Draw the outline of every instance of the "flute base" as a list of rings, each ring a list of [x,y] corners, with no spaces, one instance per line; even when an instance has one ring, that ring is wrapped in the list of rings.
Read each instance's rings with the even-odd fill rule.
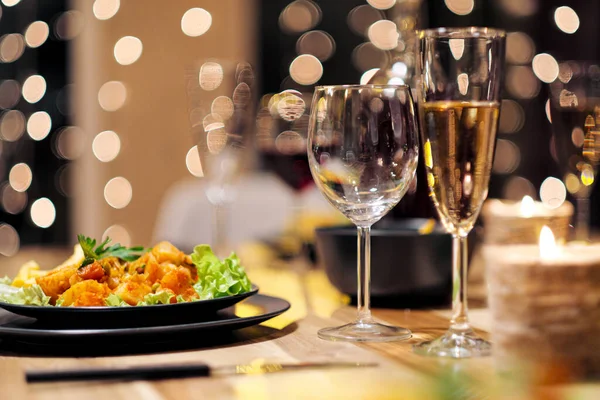
[[[427,356],[451,358],[457,359],[479,357],[487,356],[491,355],[491,351],[492,347],[490,343],[478,337],[471,329],[461,330],[456,330],[450,329],[442,336],[434,340],[418,344],[413,346],[413,351],[418,354]]]
[[[362,342],[381,342],[398,341],[408,339],[412,336],[412,332],[405,328],[390,326],[378,323],[372,320],[366,321],[358,321],[337,327],[325,328],[318,331],[318,336],[322,339],[333,341]]]

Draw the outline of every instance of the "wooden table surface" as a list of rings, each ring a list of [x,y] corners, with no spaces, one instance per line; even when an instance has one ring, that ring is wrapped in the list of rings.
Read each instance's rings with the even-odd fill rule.
[[[313,270],[300,275],[283,266],[277,269],[249,268],[250,277],[261,287],[261,292],[284,297],[292,303],[292,308],[284,314],[259,326],[248,328],[215,338],[201,339],[192,348],[162,349],[150,345],[139,354],[104,357],[41,356],[37,354],[16,356],[9,351],[0,354],[0,399],[109,399],[113,400],[204,399],[481,399],[572,399],[599,399],[600,391],[597,385],[581,384],[539,389],[523,385],[505,384],[495,372],[492,358],[457,360],[422,357],[411,352],[412,344],[440,335],[447,327],[449,311],[374,310],[375,317],[387,323],[407,327],[413,331],[413,338],[405,341],[376,344],[357,344],[323,341],[316,336],[317,329],[350,321],[354,317],[355,308],[343,304],[347,300],[331,287],[322,272]],[[283,373],[155,381],[140,381],[124,383],[90,382],[25,384],[23,372],[27,369],[85,368],[95,366],[128,366],[152,364],[203,362],[216,366],[270,362],[292,363],[313,361],[376,362],[378,367],[298,371]],[[490,323],[487,310],[474,308],[471,312],[472,323],[485,338]],[[110,349],[110,343],[90,343],[90,346],[105,346]]]

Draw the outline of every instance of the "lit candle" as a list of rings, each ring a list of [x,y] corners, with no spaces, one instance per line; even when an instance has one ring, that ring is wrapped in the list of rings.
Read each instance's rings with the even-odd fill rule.
[[[509,368],[512,360],[543,365],[562,363],[588,373],[600,373],[600,244],[583,245],[579,244],[560,245],[555,240],[552,230],[547,226],[542,226],[537,244],[497,245],[486,245],[483,250],[486,264],[489,306],[492,319],[491,331],[495,358],[500,368]]]
[[[544,203],[535,201],[529,196],[524,196],[521,201],[504,201],[496,199],[489,200],[483,205],[482,214],[485,230],[485,244],[532,244],[537,243],[542,226],[546,225],[550,227],[556,236],[557,240],[563,242],[567,240],[569,233],[569,224],[574,211],[571,203],[567,202],[556,208],[549,208]]]

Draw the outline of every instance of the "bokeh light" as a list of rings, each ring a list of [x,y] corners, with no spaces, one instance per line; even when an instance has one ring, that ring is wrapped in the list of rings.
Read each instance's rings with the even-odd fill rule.
[[[536,195],[535,188],[531,182],[527,179],[523,177],[519,176],[513,176],[509,178],[503,189],[503,197],[507,199],[517,201],[521,201],[524,196],[529,196],[535,199]]]
[[[279,117],[286,121],[291,122],[296,120],[300,118],[304,113],[306,105],[299,92],[293,93],[296,91],[285,91],[280,94],[279,100],[277,104],[277,113]]]
[[[319,59],[312,55],[308,54],[303,54],[295,58],[292,62],[289,68],[290,76],[294,81],[302,85],[311,85],[317,82],[322,77],[323,71],[323,67]]]
[[[530,36],[523,32],[512,32],[507,34],[506,43],[506,61],[512,64],[529,64],[535,55],[535,44]]]
[[[111,244],[120,244],[127,247],[131,245],[131,236],[128,230],[124,227],[120,225],[116,224],[106,229],[102,236],[102,240],[106,240],[107,238],[111,238]]]
[[[56,21],[54,28],[54,30],[56,37],[62,40],[71,40],[78,36],[84,28],[85,20],[81,12],[72,10],[70,10],[62,14]]]
[[[210,91],[217,89],[221,84],[223,80],[224,74],[223,69],[221,65],[215,62],[206,62],[201,66],[199,74],[199,84],[201,88],[205,90]]]
[[[21,91],[19,83],[17,81],[10,79],[0,82],[0,108],[8,109],[15,106],[18,102],[20,98]]]
[[[9,175],[9,184],[15,191],[19,192],[23,192],[27,190],[31,185],[33,176],[30,168],[27,164],[23,163],[18,163],[11,168]]]
[[[246,109],[250,105],[251,99],[251,92],[250,88],[246,83],[242,82],[243,83],[238,84],[234,90],[232,97],[233,104],[235,109]]]
[[[383,12],[376,9],[368,5],[360,5],[351,10],[348,16],[347,22],[351,30],[358,34],[366,37],[369,27],[378,21],[384,19],[385,16]]]
[[[373,7],[380,10],[386,10],[392,7],[396,4],[396,0],[367,0],[367,3],[371,5]]]
[[[8,224],[2,223],[0,225],[0,252],[3,256],[10,257],[15,255],[19,251],[20,245],[20,241],[18,233],[15,228]]]
[[[306,151],[304,140],[300,134],[294,131],[287,130],[283,132],[278,135],[275,141],[275,146],[278,151],[282,154],[288,154],[286,155],[297,154]]]
[[[62,195],[66,197],[70,197],[73,195],[74,177],[75,164],[69,163],[59,168],[55,176],[55,184],[58,190]]]
[[[516,98],[525,99],[530,99],[534,97],[539,93],[541,86],[539,81],[534,74],[531,68],[526,66],[513,66],[508,69],[506,77],[506,86],[510,94]]]
[[[304,32],[313,28],[320,22],[322,13],[318,5],[312,1],[308,0],[295,0],[285,7],[281,13],[279,19],[279,25],[282,30],[287,33],[299,33]]]
[[[75,126],[68,126],[61,129],[56,135],[56,151],[58,156],[64,159],[70,160],[74,160],[78,158],[83,154],[85,147],[85,136],[83,131],[79,128]]]
[[[25,209],[27,205],[28,197],[26,192],[18,192],[13,189],[7,182],[1,187],[1,199],[3,208],[7,213],[15,215],[21,213]]]
[[[499,0],[500,5],[503,10],[508,14],[514,17],[525,17],[530,16],[534,14],[538,11],[538,0]]]
[[[192,146],[194,147],[190,148],[186,155],[186,166],[188,170],[193,176],[198,177],[203,177],[204,175],[199,153],[197,146]]]
[[[220,115],[223,120],[228,120],[233,116],[234,110],[234,103],[229,97],[225,96],[219,96],[212,101],[211,108],[211,113]]]
[[[11,7],[17,5],[22,0],[2,0],[2,4],[8,7]]]
[[[52,121],[50,116],[47,112],[43,111],[39,111],[32,114],[29,118],[27,122],[27,132],[31,138],[37,141],[44,140],[50,132],[52,125]]]
[[[550,83],[554,81],[558,77],[559,71],[559,67],[556,59],[549,54],[545,53],[541,53],[534,57],[532,63],[533,71],[538,78],[542,81],[546,83]]]
[[[137,61],[142,54],[143,49],[143,45],[140,39],[136,37],[132,36],[125,36],[118,40],[114,47],[114,56],[117,62],[122,65],[130,65]]]
[[[459,91],[462,96],[467,95],[469,84],[469,78],[468,74],[464,73],[462,73],[457,76],[457,83]]]
[[[202,124],[205,131],[208,132],[212,130],[224,128],[225,124],[224,126],[223,118],[218,114],[217,114],[212,113],[205,116],[202,121]]]
[[[93,7],[93,13],[96,18],[100,20],[107,20],[113,17],[118,11],[120,7],[120,0],[95,0]]]
[[[31,24],[27,27],[25,34],[25,41],[28,46],[32,48],[36,48],[40,46],[45,43],[49,35],[49,28],[46,22],[40,21],[36,21]]]
[[[572,131],[571,137],[573,145],[577,147],[583,147],[585,139],[585,135],[583,129],[579,127],[575,127]]]
[[[25,131],[26,123],[25,117],[21,111],[17,110],[9,110],[0,115],[0,137],[4,140],[11,142],[18,140],[22,136]]]
[[[464,52],[465,43],[464,45],[464,39],[449,39],[449,46],[454,59],[459,61],[462,57]]]
[[[296,44],[296,50],[298,54],[310,54],[316,57],[321,61],[325,61],[333,55],[335,51],[336,45],[333,37],[326,32],[322,31],[310,31],[302,35],[298,40]]]
[[[112,207],[116,209],[121,209],[127,206],[130,202],[132,198],[132,187],[130,183],[126,178],[122,177],[115,177],[108,181],[104,189],[104,196],[107,203]]]
[[[98,100],[100,107],[106,111],[112,112],[117,110],[121,108],[125,104],[127,97],[127,90],[125,86],[122,82],[118,81],[109,81],[102,85],[98,93]]]
[[[564,183],[559,179],[552,177],[547,177],[543,182],[540,188],[540,199],[547,207],[552,208],[556,208],[562,205],[565,201],[567,192]]]
[[[240,63],[236,66],[236,81],[239,85],[239,83],[246,83],[251,88],[254,84],[255,77],[254,72],[250,64],[244,62]]]
[[[515,133],[519,131],[523,127],[525,120],[525,113],[523,109],[516,101],[512,100],[504,100],[502,101],[499,125],[499,133]]]
[[[353,63],[358,70],[362,72],[375,68],[380,68],[386,65],[389,59],[388,52],[380,50],[371,43],[364,43],[359,45],[353,50],[352,57]]]
[[[41,228],[47,228],[51,226],[55,221],[56,215],[56,211],[55,207],[53,203],[50,199],[46,198],[40,198],[33,202],[31,206],[30,213],[31,219],[35,225]]]
[[[24,99],[28,102],[32,104],[38,102],[43,97],[46,92],[47,87],[45,79],[40,75],[32,75],[25,80],[22,87],[22,94]]]
[[[104,162],[109,162],[115,159],[118,155],[120,151],[121,147],[121,142],[119,137],[117,133],[111,130],[100,132],[94,139],[92,145],[92,149],[93,153],[99,161]]]
[[[0,62],[6,63],[10,63],[15,61],[20,58],[24,51],[26,46],[25,40],[21,34],[11,33],[12,34],[7,34],[0,37]]]
[[[371,42],[376,47],[382,50],[390,50],[396,48],[398,44],[399,34],[396,24],[394,22],[387,20],[379,20],[371,25],[368,29],[368,37]]]
[[[372,69],[365,71],[362,75],[360,79],[360,84],[363,85],[368,84],[371,79],[375,76],[380,69],[381,68],[372,68]]]
[[[572,173],[567,173],[565,176],[564,181],[567,191],[572,194],[576,194],[581,188],[581,183],[577,176]]]
[[[473,10],[474,6],[474,0],[444,0],[447,7],[451,11],[455,14],[460,15],[466,15],[470,14]]]
[[[552,123],[551,110],[550,100],[548,99],[545,104],[545,112],[547,119],[550,123]]]
[[[578,16],[576,12],[571,8],[567,6],[561,6],[556,9],[554,15],[554,19],[557,26],[560,30],[566,33],[571,34],[575,33],[578,29],[580,25],[580,21]]]
[[[514,172],[520,164],[521,157],[519,148],[516,144],[508,140],[498,139],[496,145],[496,150],[493,167],[493,172],[500,174],[508,174]]]
[[[573,76],[573,70],[569,64],[570,63],[563,63],[559,64],[559,73],[558,77],[561,82],[564,83],[568,83],[571,79]]]
[[[207,32],[210,28],[212,24],[212,15],[206,10],[202,8],[193,8],[186,11],[183,16],[181,20],[181,28],[184,34],[188,36],[195,37],[201,36]]]
[[[217,129],[213,129],[207,132],[206,143],[207,143],[207,147],[210,153],[215,155],[221,153],[225,148],[227,144],[228,140],[228,136],[226,131],[222,127]]]
[[[72,114],[73,110],[72,100],[75,95],[75,84],[66,84],[58,93],[56,99],[56,106],[59,112],[64,115],[68,116]]]

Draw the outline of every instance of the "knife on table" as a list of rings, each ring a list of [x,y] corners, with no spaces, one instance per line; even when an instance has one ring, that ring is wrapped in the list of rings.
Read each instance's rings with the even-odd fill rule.
[[[124,368],[99,368],[72,370],[26,371],[26,382],[31,383],[70,381],[103,381],[107,380],[116,381],[151,380],[173,379],[244,374],[258,374],[295,371],[309,369],[333,369],[338,368],[373,367],[379,365],[375,363],[345,362],[324,362],[320,363],[309,363],[279,364],[275,363],[253,364],[212,367],[206,364],[183,364],[139,366]]]

